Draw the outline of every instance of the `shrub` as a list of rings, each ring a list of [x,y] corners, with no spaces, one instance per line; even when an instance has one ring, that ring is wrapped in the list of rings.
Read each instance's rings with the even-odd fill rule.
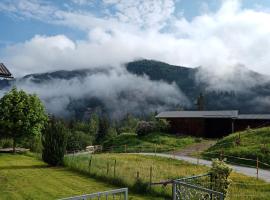
[[[221,192],[226,196],[226,194],[228,190],[228,188],[231,182],[232,181],[228,178],[232,170],[224,161],[220,161],[217,159],[213,159],[212,166],[212,167],[210,170],[211,175],[212,175],[213,190]]]
[[[139,121],[141,122],[138,122],[136,129],[136,134],[139,136],[143,136],[155,131],[156,129],[155,123],[153,122]]]
[[[167,120],[163,119],[155,119],[155,127],[156,131],[164,132],[168,132],[170,128],[170,124]]]
[[[47,163],[53,166],[61,165],[63,164],[63,160],[66,149],[66,144],[67,138],[66,131],[67,131],[64,125],[61,121],[58,121],[53,118],[50,121],[46,126],[45,130],[42,137],[43,150],[42,153],[42,159]]]

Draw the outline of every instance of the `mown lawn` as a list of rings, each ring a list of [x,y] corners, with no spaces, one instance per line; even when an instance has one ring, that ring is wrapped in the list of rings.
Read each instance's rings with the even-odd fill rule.
[[[22,155],[0,154],[0,200],[32,200],[46,200],[55,199],[95,192],[113,189],[120,187],[113,186],[104,182],[100,182],[96,180],[61,167],[49,167],[43,162],[33,157]],[[153,199],[153,197],[143,197],[139,195],[130,194],[130,199],[147,200]]]
[[[123,133],[105,142],[104,145],[105,150],[112,152],[155,152],[153,151],[160,152],[164,152],[182,149],[183,148],[194,143],[203,141],[202,140],[202,139],[189,136],[178,136],[162,133],[158,133],[154,132],[156,133],[152,133],[145,136],[137,136],[136,134],[132,133]]]
[[[113,179],[117,179],[118,183],[120,181],[130,187],[135,187],[138,172],[141,180],[145,183],[149,183],[150,179],[150,168],[152,165],[152,182],[157,182],[170,179],[174,179],[186,176],[197,175],[202,174],[207,172],[209,168],[202,166],[193,165],[182,161],[152,156],[148,156],[129,154],[97,154],[90,157],[89,155],[69,156],[65,158],[65,164],[73,169],[87,174],[87,173],[99,179],[112,181]],[[260,180],[235,173],[232,173],[231,177],[232,181],[232,184],[229,191],[229,195],[230,199],[235,200],[243,199],[244,200],[248,199],[253,200],[257,199],[264,200],[270,200],[270,184]],[[155,186],[151,189],[162,196],[169,196],[171,190],[170,186],[163,187]],[[114,178],[114,165],[116,159],[116,172]],[[89,169],[89,163],[91,157],[91,166]]]
[[[256,167],[256,160],[258,156],[260,162],[259,165],[264,168],[270,168],[270,127],[265,127],[267,128],[252,129],[232,134],[220,140],[214,145],[207,150],[207,151],[202,154],[204,158],[208,158],[219,157],[222,151],[224,155],[228,162],[240,164],[250,165],[251,166]],[[241,158],[247,158],[245,159],[239,159]],[[266,165],[262,164],[266,162]]]

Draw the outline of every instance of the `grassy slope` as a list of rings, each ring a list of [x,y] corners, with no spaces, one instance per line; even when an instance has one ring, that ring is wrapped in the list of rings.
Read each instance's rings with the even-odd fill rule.
[[[70,196],[109,190],[117,187],[105,183],[99,182],[93,179],[68,170],[60,167],[49,167],[44,163],[32,157],[20,155],[0,154],[0,200],[5,200],[40,199],[46,199],[46,200],[66,197]],[[145,197],[130,195],[132,199],[145,200],[149,200],[153,198],[149,197]]]
[[[243,132],[232,134],[220,140],[213,146],[203,153],[203,157],[215,157],[220,154],[221,150],[223,150],[226,157],[228,161],[236,163],[248,164],[249,165],[256,166],[256,159],[258,155],[259,160],[265,163],[270,164],[270,128],[264,128],[249,130]],[[228,156],[240,157],[254,159],[254,161],[244,160],[239,159],[230,157]],[[239,136],[240,133],[240,145],[236,145],[236,141]],[[264,143],[266,148],[267,149],[263,149]],[[265,168],[266,166],[261,165]]]
[[[178,136],[160,133],[152,133],[145,136],[139,137],[135,134],[131,133],[124,133],[104,143],[106,149],[107,147],[109,150],[112,145],[114,147],[114,152],[123,152],[125,147],[123,146],[127,145],[127,152],[144,151],[149,151],[154,152],[155,146],[158,153],[159,152],[171,151],[174,149],[181,149],[187,146],[196,142],[196,140],[194,137],[186,136]]]
[[[195,175],[204,173],[208,171],[208,167],[194,165],[181,161],[165,158],[150,156],[146,156],[130,154],[97,154],[92,157],[92,165],[91,172],[100,176],[105,176],[108,180],[113,179],[113,164],[116,159],[116,177],[125,183],[130,186],[135,183],[137,171],[139,171],[141,179],[145,182],[149,182],[150,166],[153,166],[153,182],[164,180],[177,178],[185,176]],[[260,180],[235,173],[232,173],[231,178],[233,181],[229,193],[230,199],[235,200],[257,199],[264,200],[270,199],[270,184]],[[89,173],[88,162],[89,164],[89,155],[81,155],[79,156],[71,157],[66,157],[66,164],[77,170]],[[160,188],[156,186],[154,190],[160,193],[165,192],[168,194],[171,188],[168,185],[167,188]],[[109,163],[109,172],[107,176],[107,163]]]

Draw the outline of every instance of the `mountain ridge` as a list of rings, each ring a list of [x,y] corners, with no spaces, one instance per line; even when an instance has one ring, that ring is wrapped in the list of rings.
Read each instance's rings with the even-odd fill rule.
[[[205,109],[210,110],[229,110],[234,109],[238,110],[242,113],[265,113],[268,109],[270,112],[270,103],[268,103],[268,98],[270,101],[270,84],[267,76],[252,71],[242,67],[227,78],[232,86],[243,85],[243,90],[211,88],[206,75],[206,79],[201,79],[197,77],[203,72],[202,67],[192,68],[167,64],[159,61],[143,59],[127,63],[124,66],[127,72],[140,77],[145,77],[155,83],[164,82],[170,85],[175,85],[186,97],[190,104],[181,108],[184,109],[196,109],[196,100],[199,94],[203,92],[205,99]],[[91,69],[69,70],[60,70],[52,72],[34,74],[30,74],[13,81],[18,85],[28,82],[34,83],[43,86],[56,80],[73,81],[82,81],[89,77],[94,77],[98,75],[109,76],[111,72],[111,68],[105,69]],[[84,97],[79,98],[73,97],[66,97],[64,92],[63,94],[56,94],[54,98],[68,98],[70,101],[66,109],[72,113],[77,118],[85,118],[86,112],[90,112],[97,109],[103,112],[111,112],[104,105],[103,99],[98,96]],[[159,110],[166,109],[176,110],[183,105],[174,104],[164,107],[165,101],[151,97],[145,100],[145,102],[156,106]],[[118,94],[117,98],[124,99],[127,103],[132,97],[132,91],[127,90]],[[1,80],[0,87],[7,88],[7,83]],[[143,113],[145,106],[135,112],[136,116],[142,110]],[[138,104],[144,104],[144,100],[141,98]],[[65,82],[68,88],[70,82]],[[121,104],[117,109],[121,110]],[[159,92],[162,96],[162,91]],[[230,78],[235,79],[231,81]],[[241,80],[241,75],[243,76]]]

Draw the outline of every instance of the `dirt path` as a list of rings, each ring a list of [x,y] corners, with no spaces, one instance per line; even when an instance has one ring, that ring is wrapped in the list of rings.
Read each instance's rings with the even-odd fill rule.
[[[190,145],[187,147],[181,150],[175,152],[175,155],[182,156],[191,156],[199,152],[205,151],[206,150],[210,147],[216,143],[216,141],[212,140],[208,140],[206,141],[202,141],[204,142],[197,143]]]

